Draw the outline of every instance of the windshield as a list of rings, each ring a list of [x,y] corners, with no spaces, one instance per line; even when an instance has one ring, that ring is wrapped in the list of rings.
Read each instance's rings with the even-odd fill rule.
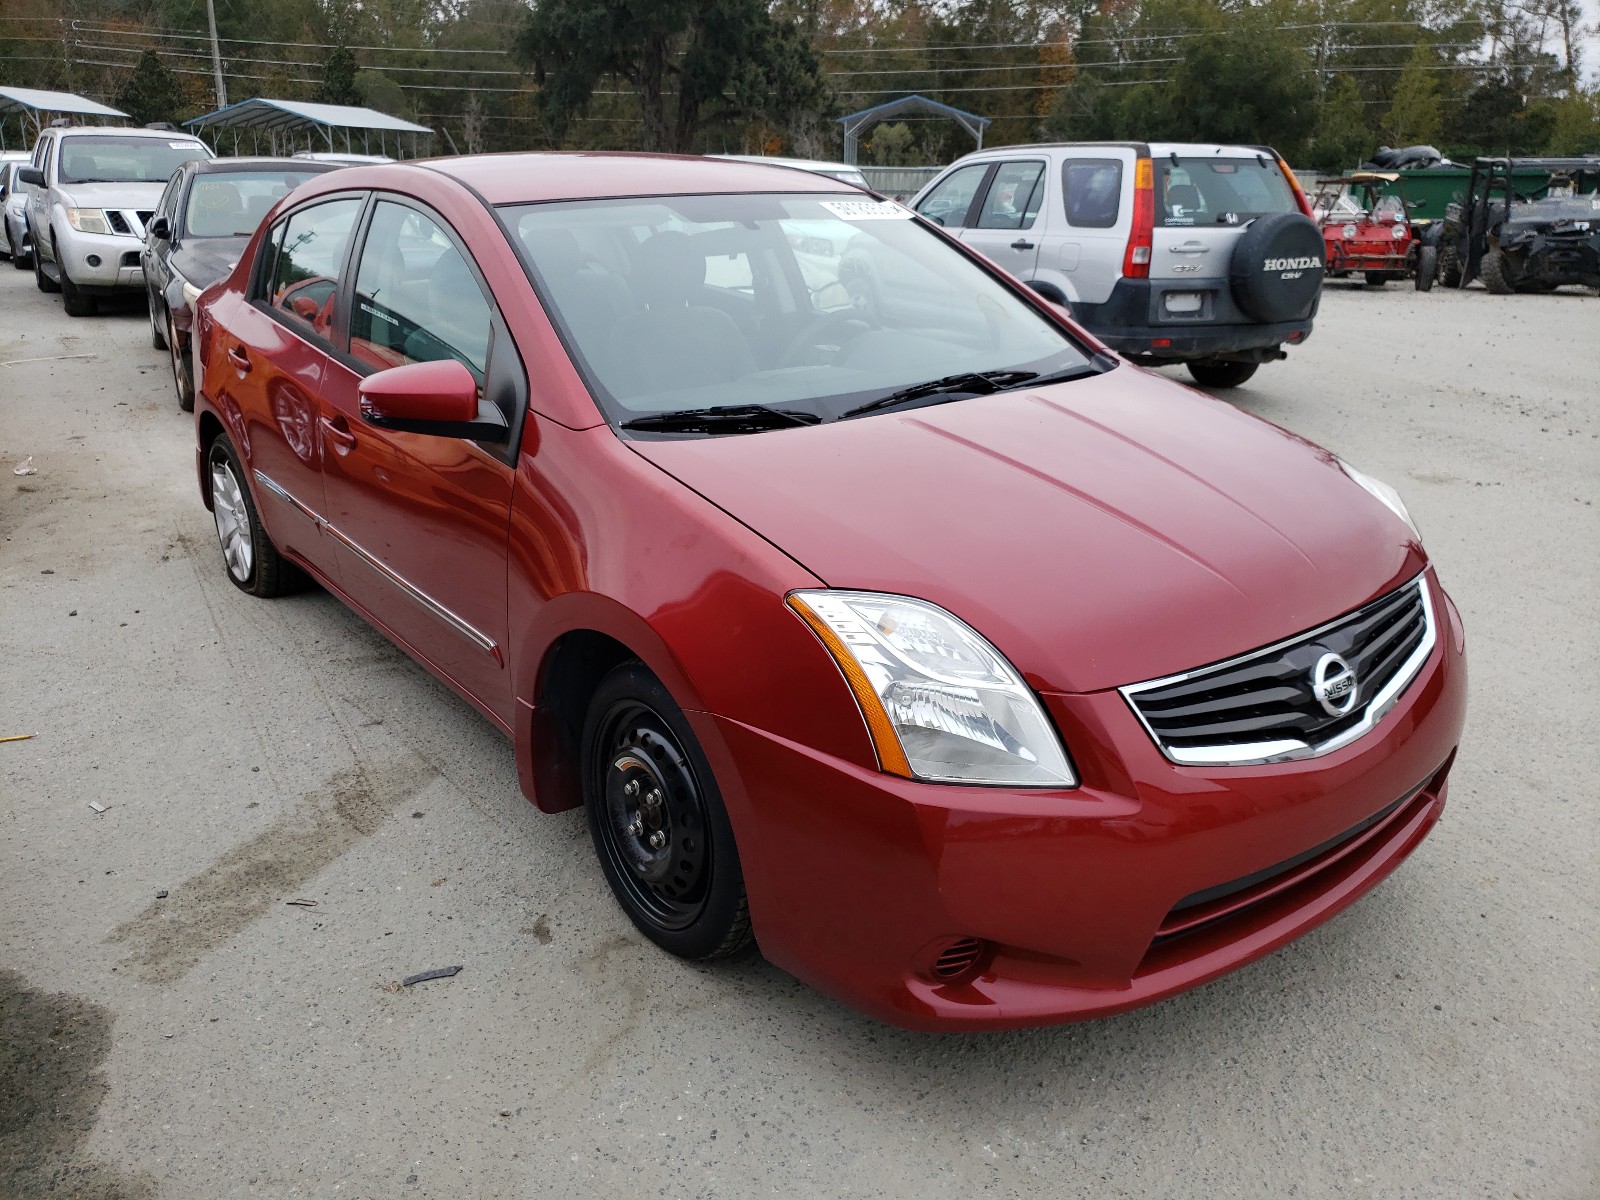
[[[1240,225],[1266,214],[1299,212],[1298,204],[1276,159],[1266,156],[1237,158],[1189,157],[1171,155],[1155,159],[1157,218],[1165,228],[1212,225]]]
[[[250,236],[276,202],[291,190],[321,172],[281,170],[260,172],[230,172],[197,176],[191,188],[184,219],[184,234],[194,238]]]
[[[192,159],[212,157],[208,147],[196,140],[108,135],[104,136],[64,138],[61,150],[60,181],[64,183],[114,182],[145,182],[166,183],[181,164]]]
[[[613,421],[725,406],[775,406],[812,418],[829,421],[902,389],[956,374],[1013,371],[1050,375],[1087,368],[1091,358],[1065,332],[892,203],[851,195],[725,195],[569,202],[518,206],[505,209],[508,224],[527,251],[566,340],[598,401]]]

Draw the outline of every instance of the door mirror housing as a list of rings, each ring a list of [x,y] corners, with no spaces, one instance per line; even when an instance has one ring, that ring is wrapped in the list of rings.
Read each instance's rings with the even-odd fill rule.
[[[153,237],[159,240],[171,240],[171,226],[167,216],[158,216],[153,219],[148,228],[148,233]]]
[[[17,178],[21,183],[36,187],[42,187],[45,183],[43,171],[39,168],[31,165],[20,169],[17,174]]]
[[[451,359],[413,363],[384,370],[364,378],[358,386],[362,420],[382,429],[490,442],[506,442],[509,438],[509,428],[497,405],[480,400],[478,383],[470,370],[458,360]]]

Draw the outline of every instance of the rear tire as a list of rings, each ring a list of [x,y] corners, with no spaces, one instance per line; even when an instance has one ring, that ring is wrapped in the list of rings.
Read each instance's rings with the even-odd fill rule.
[[[1497,247],[1491,247],[1484,257],[1480,273],[1487,289],[1492,293],[1500,295],[1511,294],[1514,289],[1507,277],[1507,268],[1506,255]]]
[[[1363,273],[1364,275],[1365,285],[1372,288],[1381,288],[1385,286],[1389,278],[1388,273],[1379,271],[1367,271]]]
[[[712,770],[679,706],[661,682],[638,660],[616,666],[599,684],[588,706],[582,737],[582,784],[588,826],[601,867],[621,907],[642,934],[670,953],[691,960],[727,959],[754,945],[742,873],[732,831]]]
[[[1460,288],[1462,279],[1462,269],[1455,245],[1451,242],[1443,242],[1438,249],[1438,278],[1448,288]]]
[[[1427,292],[1431,290],[1438,270],[1438,249],[1432,246],[1422,246],[1419,251],[1415,269],[1414,284],[1416,291]]]
[[[239,589],[257,597],[270,598],[286,594],[297,589],[303,577],[300,570],[281,556],[262,526],[252,495],[245,481],[245,470],[227,434],[219,434],[207,450],[206,461],[216,528],[228,578]]]
[[[1239,386],[1250,379],[1258,369],[1259,364],[1249,362],[1196,360],[1185,363],[1188,370],[1197,383],[1204,387],[1218,389],[1227,389]]]

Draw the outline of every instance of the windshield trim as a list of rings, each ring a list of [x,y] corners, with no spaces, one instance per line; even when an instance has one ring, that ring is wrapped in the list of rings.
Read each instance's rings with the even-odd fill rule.
[[[569,327],[516,228],[517,213],[557,205],[668,202],[686,198],[727,197],[790,197],[809,200],[860,199],[861,191],[846,184],[836,191],[763,189],[759,191],[729,192],[725,190],[549,198],[492,203],[479,194],[478,198],[494,217],[590,399],[600,423],[608,425],[623,441],[640,435],[649,438],[686,436],[624,429],[626,422],[641,415],[617,400],[604,385]],[[1101,360],[1107,352],[1084,331],[1062,318],[1042,296],[1002,271],[989,260],[908,207],[909,220],[957,252],[1059,334],[1064,344],[1091,363]],[[823,423],[833,424],[837,418],[824,418]],[[839,393],[840,400],[852,394]]]

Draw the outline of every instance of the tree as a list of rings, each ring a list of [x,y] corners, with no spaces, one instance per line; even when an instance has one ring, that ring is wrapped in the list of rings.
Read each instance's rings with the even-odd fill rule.
[[[1309,163],[1320,171],[1335,173],[1347,170],[1364,160],[1376,147],[1372,135],[1365,124],[1365,108],[1356,83],[1349,74],[1339,74],[1330,84],[1325,95],[1313,139]]]
[[[116,105],[142,125],[159,121],[176,122],[183,105],[182,91],[176,74],[164,64],[155,52],[146,49],[141,55],[131,75],[116,95]]]
[[[817,55],[794,23],[774,18],[763,0],[541,0],[529,12],[513,43],[513,57],[532,69],[540,86],[540,108],[558,133],[586,111],[606,78],[619,78],[635,88],[643,124],[642,144],[649,150],[687,152],[695,148],[703,127],[714,121],[763,117],[780,122],[786,114],[825,106],[826,92]]]
[[[1434,56],[1427,43],[1419,42],[1414,48],[1397,84],[1393,101],[1383,122],[1383,133],[1389,144],[1399,146],[1431,143],[1438,138],[1441,127],[1440,107],[1434,75]]]
[[[341,44],[335,47],[329,54],[323,68],[323,78],[313,97],[316,102],[337,105],[355,106],[361,104],[361,97],[357,85],[357,63],[353,52],[346,46]]]

